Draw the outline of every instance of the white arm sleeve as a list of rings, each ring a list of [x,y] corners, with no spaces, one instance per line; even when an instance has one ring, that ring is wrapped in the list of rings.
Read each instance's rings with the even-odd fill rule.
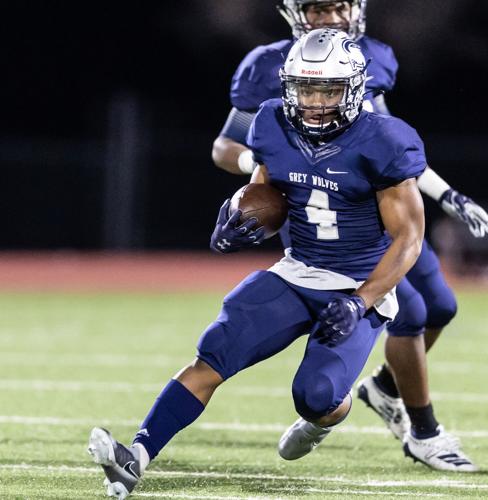
[[[427,167],[423,174],[418,177],[417,182],[419,190],[436,201],[439,201],[443,193],[451,188],[438,174],[429,167]]]
[[[242,173],[247,174],[252,174],[257,165],[257,164],[254,160],[252,150],[246,149],[239,154],[238,159],[238,166]]]
[[[384,94],[380,94],[374,97],[374,110],[377,114],[378,113],[391,116],[391,114],[387,106]]]

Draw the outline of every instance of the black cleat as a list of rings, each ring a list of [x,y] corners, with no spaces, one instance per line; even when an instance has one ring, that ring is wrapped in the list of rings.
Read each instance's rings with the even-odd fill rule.
[[[114,439],[108,430],[95,427],[90,434],[88,451],[92,456],[95,463],[101,465],[106,476],[104,484],[107,488],[107,495],[123,500],[131,493],[140,480],[141,476],[138,449],[133,447],[128,448]]]

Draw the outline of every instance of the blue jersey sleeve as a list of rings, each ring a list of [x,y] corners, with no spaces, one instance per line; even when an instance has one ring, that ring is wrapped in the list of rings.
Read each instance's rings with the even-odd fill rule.
[[[265,133],[267,117],[266,118],[267,111],[261,106],[254,118],[248,131],[246,142],[248,147],[252,150],[254,159],[258,164],[263,164],[263,158],[261,152],[265,143],[266,135]]]
[[[233,140],[241,144],[246,145],[246,138],[249,128],[255,114],[235,109],[237,108],[232,108],[231,112],[230,112],[222,130],[221,129],[220,135]]]
[[[380,91],[388,91],[392,90],[395,84],[398,67],[398,63],[393,50],[391,47],[379,41],[364,35],[358,42],[360,46],[366,61],[370,60],[367,70],[366,90],[371,92],[373,95],[377,95]]]
[[[388,117],[383,122],[383,127],[380,127],[377,141],[375,141],[375,150],[373,154],[369,159],[373,168],[372,183],[376,190],[381,190],[399,183],[410,178],[416,178],[422,174],[426,167],[426,160],[423,142],[414,129],[401,120],[393,117]]]
[[[238,67],[232,79],[230,97],[232,105],[239,110],[251,112],[255,112],[261,103],[269,99],[281,97],[281,87],[279,75],[279,70],[283,65],[287,55],[294,41],[289,40],[283,40],[266,46],[259,46],[252,50],[243,60]]]

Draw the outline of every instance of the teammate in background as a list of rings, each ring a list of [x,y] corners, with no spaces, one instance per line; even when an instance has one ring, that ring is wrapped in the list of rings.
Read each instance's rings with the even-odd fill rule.
[[[249,141],[258,164],[251,182],[270,183],[286,194],[290,209],[290,232],[292,245],[286,256],[267,271],[257,271],[245,279],[225,297],[222,309],[216,321],[208,327],[199,340],[197,358],[177,374],[161,392],[129,448],[119,443],[103,428],[92,429],[88,450],[105,471],[108,494],[124,499],[136,486],[144,470],[176,433],[196,420],[220,384],[240,371],[280,352],[300,336],[310,334],[304,355],[293,382],[293,395],[296,407],[313,439],[301,443],[301,453],[310,451],[317,436],[321,439],[346,418],[351,406],[351,389],[387,319],[394,316],[398,307],[392,290],[414,263],[420,252],[424,228],[423,204],[415,179],[423,172],[426,163],[422,142],[414,130],[401,120],[362,111],[366,63],[359,47],[341,31],[325,29],[312,31],[292,48],[282,73],[283,98],[266,101],[259,110],[250,128]],[[240,211],[228,216],[229,199],[221,207],[211,242],[213,250],[230,252],[262,242],[265,228],[255,228],[256,218],[239,225]],[[327,149],[328,154],[320,159],[302,149],[303,141]],[[332,182],[326,173],[339,165],[345,174]],[[324,228],[319,222],[326,219],[334,223]]]
[[[443,470],[465,470],[457,465],[460,454],[459,443],[443,430],[434,415],[429,393],[425,352],[430,349],[443,329],[455,315],[457,306],[454,295],[443,278],[438,259],[429,244],[424,240],[421,255],[412,269],[397,287],[400,310],[395,320],[387,325],[388,334],[385,344],[386,363],[381,366],[376,374],[363,379],[358,385],[358,396],[382,418],[395,436],[404,442],[405,453],[433,468]],[[212,156],[217,166],[234,174],[250,174],[255,167],[252,151],[246,146],[246,134],[258,107],[266,99],[279,97],[281,85],[278,75],[279,69],[293,44],[293,40],[282,40],[253,50],[242,61],[233,77],[230,96],[233,107],[221,133],[214,143]],[[364,109],[389,115],[383,92],[393,89],[398,65],[391,47],[364,35],[366,22],[366,0],[332,1],[284,0],[281,12],[292,27],[294,39],[314,28],[330,27],[346,31],[358,44],[369,62]],[[428,166],[418,180],[420,190],[438,202],[447,213],[464,221],[475,237],[483,237],[488,231],[488,214],[470,199],[454,190]],[[292,429],[299,438],[300,418],[282,437],[279,447],[280,455],[290,459],[282,449],[293,436]],[[313,153],[318,161],[329,153],[327,148],[313,146],[302,140],[302,149]],[[285,247],[289,246],[289,235],[280,233]]]

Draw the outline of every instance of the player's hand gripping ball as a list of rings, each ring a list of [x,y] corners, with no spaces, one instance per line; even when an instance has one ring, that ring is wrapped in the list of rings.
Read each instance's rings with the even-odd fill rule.
[[[238,251],[239,249],[249,247],[260,244],[264,239],[265,231],[263,227],[258,227],[256,218],[250,218],[242,223],[240,222],[241,212],[239,209],[230,215],[230,199],[227,199],[220,209],[216,225],[210,241],[210,248],[220,253],[230,253]]]
[[[254,217],[257,221],[256,227],[264,227],[265,239],[269,238],[276,234],[285,222],[288,215],[288,205],[285,196],[277,189],[269,184],[262,184],[252,183],[244,186],[237,191],[232,197],[229,210],[231,215],[239,210],[241,211],[240,222],[244,223]]]

